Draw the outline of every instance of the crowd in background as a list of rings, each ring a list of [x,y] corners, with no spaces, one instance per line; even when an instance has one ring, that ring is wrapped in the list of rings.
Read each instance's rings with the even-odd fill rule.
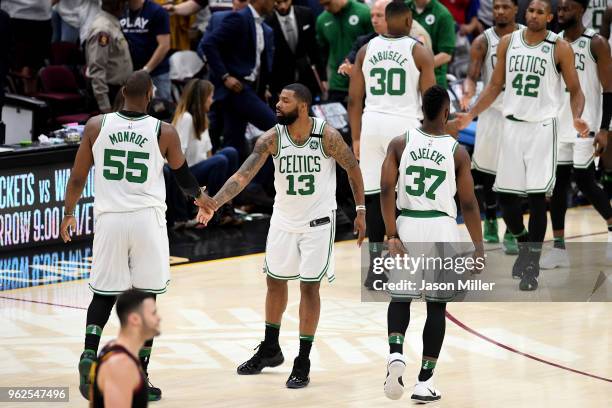
[[[351,71],[357,50],[377,34],[385,34],[384,7],[392,0],[275,0],[52,0],[0,0],[0,76],[9,92],[36,97],[41,91],[41,70],[50,65],[68,65],[88,103],[73,108],[93,114],[120,109],[120,87],[133,70],[144,69],[151,74],[157,92],[152,114],[176,125],[190,167],[200,182],[209,186],[209,190],[217,190],[248,155],[253,145],[246,136],[251,125],[263,131],[276,124],[274,105],[283,86],[299,81],[310,89],[317,103],[346,102]],[[414,21],[411,34],[433,52],[437,84],[447,87],[450,73],[461,80],[468,63],[469,43],[480,33],[493,24],[492,0],[410,0]],[[270,204],[272,167],[269,162],[242,198],[245,203]],[[191,219],[189,208],[169,186],[169,202],[176,213],[172,219],[179,224]],[[522,23],[529,0],[519,0],[518,22]],[[221,223],[238,223],[234,212],[223,213]]]

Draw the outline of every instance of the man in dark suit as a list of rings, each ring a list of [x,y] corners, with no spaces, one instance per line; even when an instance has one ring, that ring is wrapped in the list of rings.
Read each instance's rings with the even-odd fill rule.
[[[325,81],[325,67],[317,49],[315,26],[315,21],[312,11],[306,7],[292,5],[292,0],[276,0],[274,13],[266,19],[266,23],[271,26],[274,31],[275,48],[270,87],[274,105],[282,89],[287,85],[298,82],[308,87],[314,97],[321,94],[320,81]],[[316,70],[318,78],[314,75],[313,66]]]
[[[225,17],[233,12],[239,11],[248,6],[248,0],[232,0],[232,10],[222,10],[216,11],[211,14],[205,31],[197,47],[197,53],[204,61],[206,57],[203,50],[205,37],[211,34],[214,30],[214,28],[219,26],[221,22]]]
[[[224,144],[235,147],[243,159],[249,154],[245,138],[246,123],[251,123],[260,129],[267,130],[276,124],[276,115],[261,97],[266,90],[273,58],[273,30],[262,20],[273,11],[274,0],[250,0],[248,7],[225,16],[213,32],[204,39],[203,50],[210,68],[210,79],[215,86],[214,99],[221,104],[224,118]]]

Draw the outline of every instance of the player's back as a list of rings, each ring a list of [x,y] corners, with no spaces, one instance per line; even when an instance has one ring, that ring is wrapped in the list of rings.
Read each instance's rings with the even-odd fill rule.
[[[435,217],[446,214],[454,219],[458,215],[454,198],[456,191],[456,186],[454,153],[458,143],[451,135],[429,135],[417,128],[409,130],[406,134],[406,145],[401,157],[399,172],[397,202],[397,206],[403,214],[418,218]]]
[[[602,88],[597,67],[597,63],[591,51],[591,42],[593,37],[596,33],[595,30],[587,28],[580,37],[570,44],[574,53],[574,61],[581,88],[585,97],[585,106],[581,117],[587,122],[591,130],[599,128],[601,120],[601,98]],[[573,126],[569,92],[564,85],[565,92],[562,97],[562,104],[559,115],[560,131],[560,138],[566,140],[575,139],[577,134]],[[563,36],[563,31],[558,35]]]
[[[323,137],[326,121],[316,118],[311,118],[313,122],[310,137],[301,145],[297,145],[290,136],[287,126],[276,125],[278,148],[277,154],[273,158],[275,168],[274,183],[276,193],[271,223],[281,229],[294,232],[303,232],[309,230],[311,221],[330,215],[331,211],[336,209],[336,163],[334,159],[326,155],[323,148]]]
[[[374,38],[368,43],[362,67],[365,83],[365,90],[366,96],[364,112],[375,112],[413,118],[422,119],[421,100],[419,89],[420,72],[415,64],[412,52],[417,41],[410,37],[391,38],[380,35]]]
[[[100,132],[92,148],[95,168],[95,196],[94,208],[96,214],[108,212],[127,212],[152,207],[165,211],[165,186],[163,174],[164,159],[161,154],[158,142],[161,124],[159,120],[144,114],[140,116],[129,117],[118,112],[103,115]]]
[[[555,62],[554,53],[555,46],[558,36],[548,30],[546,39],[535,45],[527,45],[524,36],[528,29],[521,29],[512,33],[506,54],[506,64],[505,87],[503,102],[503,115],[512,119],[529,122],[540,122],[557,116],[561,89],[560,75]]]

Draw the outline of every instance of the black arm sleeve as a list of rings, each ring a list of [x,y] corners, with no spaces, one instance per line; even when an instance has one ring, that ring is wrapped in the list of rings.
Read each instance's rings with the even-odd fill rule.
[[[610,122],[612,118],[612,92],[605,92],[601,95],[603,96],[602,111],[602,119],[600,127],[601,130],[608,130],[610,126]]]
[[[186,161],[185,161],[182,166],[177,169],[171,169],[176,179],[179,186],[185,195],[192,197],[197,198],[201,195],[201,191],[197,180],[190,171]]]

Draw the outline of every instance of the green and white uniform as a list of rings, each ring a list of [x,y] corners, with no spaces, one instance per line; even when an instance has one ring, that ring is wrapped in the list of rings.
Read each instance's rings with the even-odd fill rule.
[[[493,104],[479,115],[477,123],[475,144],[472,159],[472,167],[479,171],[491,174],[496,174],[504,121],[502,112],[503,92],[496,99]],[[497,49],[500,39],[494,29],[496,27],[491,27],[483,33],[487,42],[487,51],[482,66],[481,74],[484,85],[488,84],[491,80],[492,75],[497,59]],[[518,29],[525,27],[517,24]]]
[[[415,64],[413,56],[413,48],[418,42],[411,37],[391,38],[380,35],[374,38],[368,43],[362,67],[365,83],[365,104],[363,113],[360,140],[360,167],[363,175],[365,194],[376,194],[380,192],[380,181],[381,169],[389,143],[395,137],[419,125],[422,118],[421,101],[419,86],[420,73]]]
[[[599,79],[596,61],[591,51],[591,41],[596,32],[592,29],[586,29],[583,35],[570,44],[574,52],[574,60],[581,88],[585,97],[585,106],[581,117],[587,122],[591,131],[590,137],[580,138],[573,126],[573,118],[571,110],[569,93],[566,88],[562,98],[562,104],[559,114],[559,131],[558,164],[572,164],[577,168],[587,168],[593,161],[593,137],[601,122],[602,109],[601,102],[602,87]],[[563,36],[563,31],[558,35]]]
[[[429,256],[435,256],[437,249],[435,243],[456,243],[460,241],[459,229],[456,221],[457,211],[454,197],[457,191],[456,184],[454,153],[458,145],[457,141],[450,135],[434,136],[415,128],[406,133],[406,146],[400,159],[396,204],[401,213],[397,220],[397,228],[399,236],[409,254]],[[426,299],[441,298],[440,294],[409,290],[391,291],[392,296],[417,298],[424,295]],[[402,272],[392,271],[389,282],[395,282],[406,277]],[[423,275],[423,269],[414,272],[418,279],[427,279]]]
[[[590,0],[587,8],[583,15],[582,21],[584,26],[588,28],[592,28],[598,32],[603,22],[603,17],[607,7],[612,6],[612,0]]]
[[[301,145],[297,145],[290,136],[287,126],[276,125],[278,150],[273,159],[275,168],[274,181],[276,196],[267,240],[264,270],[269,276],[279,279],[299,279],[303,281],[319,282],[326,274],[330,282],[334,279],[334,257],[333,246],[335,233],[336,187],[336,162],[323,151],[323,135],[326,122],[317,118],[311,118],[313,123],[310,137]]]
[[[554,57],[555,46],[558,36],[550,31],[540,44],[529,46],[524,39],[526,28],[512,33],[506,56],[505,88],[503,102],[504,127],[494,190],[498,192],[515,194],[538,193],[550,193],[554,187],[557,156],[557,117],[562,86],[561,77],[557,69]]]
[[[131,118],[117,112],[104,115],[100,132],[92,148],[95,170],[95,191],[94,212],[96,217],[93,247],[93,261],[89,286],[93,292],[107,295],[118,294],[132,287],[155,293],[164,293],[170,278],[169,267],[169,249],[165,218],[165,184],[163,174],[164,159],[159,149],[158,138],[161,122],[147,115]]]

